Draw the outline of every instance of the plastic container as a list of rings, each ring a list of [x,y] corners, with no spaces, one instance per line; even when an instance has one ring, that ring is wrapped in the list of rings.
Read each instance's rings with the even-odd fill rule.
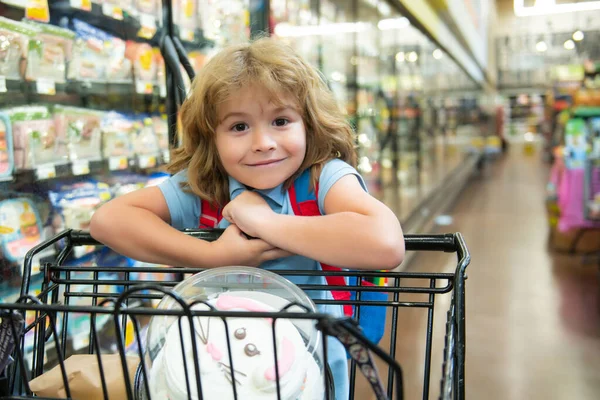
[[[277,379],[275,375],[275,357],[273,345],[273,323],[271,319],[261,318],[226,318],[226,324],[219,315],[213,317],[199,317],[194,319],[194,331],[200,367],[200,379],[204,398],[218,398],[224,400],[234,398],[232,380],[235,379],[238,398],[265,399],[277,399]],[[209,306],[218,311],[312,312],[317,312],[314,303],[301,289],[282,277],[266,270],[244,267],[226,267],[206,271],[193,276],[177,285],[174,290],[192,309],[209,310]],[[187,318],[181,318],[181,334],[176,317],[156,316],[151,319],[147,338],[145,360],[149,377],[150,392],[153,399],[188,399],[186,380],[186,367],[189,381],[191,399],[198,399],[189,323]],[[276,318],[275,335],[277,343],[277,360],[279,367],[279,383],[282,399],[323,399],[324,394],[322,338],[313,320]],[[157,309],[169,310],[181,308],[171,296],[164,296]],[[141,398],[148,398],[142,390]],[[233,369],[230,364],[230,355],[233,362]]]

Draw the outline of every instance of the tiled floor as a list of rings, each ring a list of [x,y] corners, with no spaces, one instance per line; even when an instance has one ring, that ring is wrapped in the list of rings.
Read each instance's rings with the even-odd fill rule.
[[[537,155],[527,156],[515,148],[511,153],[489,166],[482,177],[476,178],[461,196],[453,212],[453,224],[439,229],[448,232],[461,231],[472,254],[472,262],[468,270],[467,291],[467,356],[466,393],[468,399],[507,400],[600,399],[600,289],[598,268],[593,264],[583,264],[581,257],[551,253],[547,247],[548,231],[544,203],[547,168]],[[401,313],[398,337],[400,344],[397,358],[404,367],[406,399],[422,399],[423,344],[426,326],[426,312],[410,309]],[[430,398],[434,399],[438,396],[444,321],[448,298],[437,301]],[[433,253],[417,256],[409,268],[413,271],[451,271],[454,267],[454,257]],[[357,390],[357,399],[369,398],[363,390]]]

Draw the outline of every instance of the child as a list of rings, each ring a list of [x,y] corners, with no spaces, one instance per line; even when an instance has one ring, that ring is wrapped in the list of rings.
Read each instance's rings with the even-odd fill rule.
[[[299,57],[291,48],[274,39],[264,38],[249,44],[234,45],[223,50],[205,65],[193,82],[191,95],[180,108],[184,143],[175,152],[169,170],[176,175],[158,186],[144,189],[117,198],[100,208],[93,217],[90,229],[93,237],[126,256],[152,263],[208,268],[235,265],[259,266],[270,269],[319,270],[322,263],[345,268],[393,269],[402,262],[404,254],[403,236],[398,220],[391,210],[368,194],[364,182],[353,166],[356,161],[353,132],[318,72]],[[321,216],[294,216],[287,190],[305,170],[309,170],[313,187],[318,183],[318,205]],[[198,228],[201,215],[201,198],[221,207],[223,218],[217,226],[226,230],[217,241],[210,243],[184,235],[179,229]],[[336,400],[347,399],[349,389],[345,351],[339,342],[330,339],[329,362],[334,376]],[[291,278],[294,283],[324,285],[324,277]],[[329,305],[318,309],[338,317],[343,316],[342,307]],[[331,291],[310,293],[312,298],[331,298]],[[243,233],[255,238],[251,241]]]

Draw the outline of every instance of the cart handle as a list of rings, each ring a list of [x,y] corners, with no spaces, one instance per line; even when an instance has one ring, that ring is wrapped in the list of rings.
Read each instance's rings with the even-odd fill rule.
[[[32,267],[32,261],[35,255],[52,246],[62,240],[66,241],[64,250],[57,255],[56,263],[60,265],[66,258],[74,246],[102,246],[102,244],[96,240],[86,231],[69,229],[60,233],[53,238],[39,244],[28,251],[24,260],[22,295],[26,294],[28,290]],[[426,235],[412,235],[408,234],[404,236],[405,245],[406,251],[442,251],[452,253],[457,253],[459,261],[459,268],[463,274],[470,257],[464,241],[460,233],[450,234]],[[186,229],[181,232],[205,241],[214,241],[218,239],[224,231],[224,229]],[[463,264],[463,268],[460,268],[460,264]]]
[[[457,244],[455,234],[423,235],[412,235],[408,234],[404,236],[406,251],[441,251],[453,253],[461,250]],[[73,246],[96,245],[103,245],[93,238],[87,231],[75,230],[71,230],[68,236]],[[201,239],[209,241],[214,241],[218,239],[224,231],[224,229],[206,229],[202,230],[196,229],[185,229],[182,233]]]

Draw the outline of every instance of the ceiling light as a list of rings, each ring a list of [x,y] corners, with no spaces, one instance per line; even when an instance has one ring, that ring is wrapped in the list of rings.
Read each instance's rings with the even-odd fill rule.
[[[574,41],[580,41],[584,39],[584,33],[580,30],[578,30],[574,32],[572,36]]]
[[[570,40],[565,41],[564,44],[564,48],[568,50],[573,50],[575,47],[575,43],[574,41],[569,39]]]
[[[415,51],[409,53],[407,58],[409,62],[413,62],[413,63],[417,61],[418,59],[418,55]]]
[[[377,26],[381,30],[387,30],[400,29],[407,28],[410,24],[409,20],[405,17],[400,17],[402,18],[383,19],[379,21]]]
[[[297,26],[286,23],[278,23],[275,27],[274,31],[277,36],[282,37],[320,36],[331,35],[346,33],[362,32],[372,28],[371,24],[363,22],[351,22],[349,23],[334,23],[317,25]]]
[[[443,53],[442,50],[438,49],[435,49],[433,52],[433,56],[434,58],[439,60],[440,59],[443,57]]]
[[[525,0],[514,0],[514,12],[517,17],[536,16],[554,14],[560,14],[572,12],[585,11],[600,10],[600,1],[572,2],[570,3],[556,4],[555,0],[537,0],[533,6],[525,6]]]
[[[406,58],[404,52],[398,52],[395,57],[397,62],[404,62]]]
[[[545,42],[543,41],[539,41],[536,45],[536,50],[539,52],[545,52],[547,50],[547,46]]]

